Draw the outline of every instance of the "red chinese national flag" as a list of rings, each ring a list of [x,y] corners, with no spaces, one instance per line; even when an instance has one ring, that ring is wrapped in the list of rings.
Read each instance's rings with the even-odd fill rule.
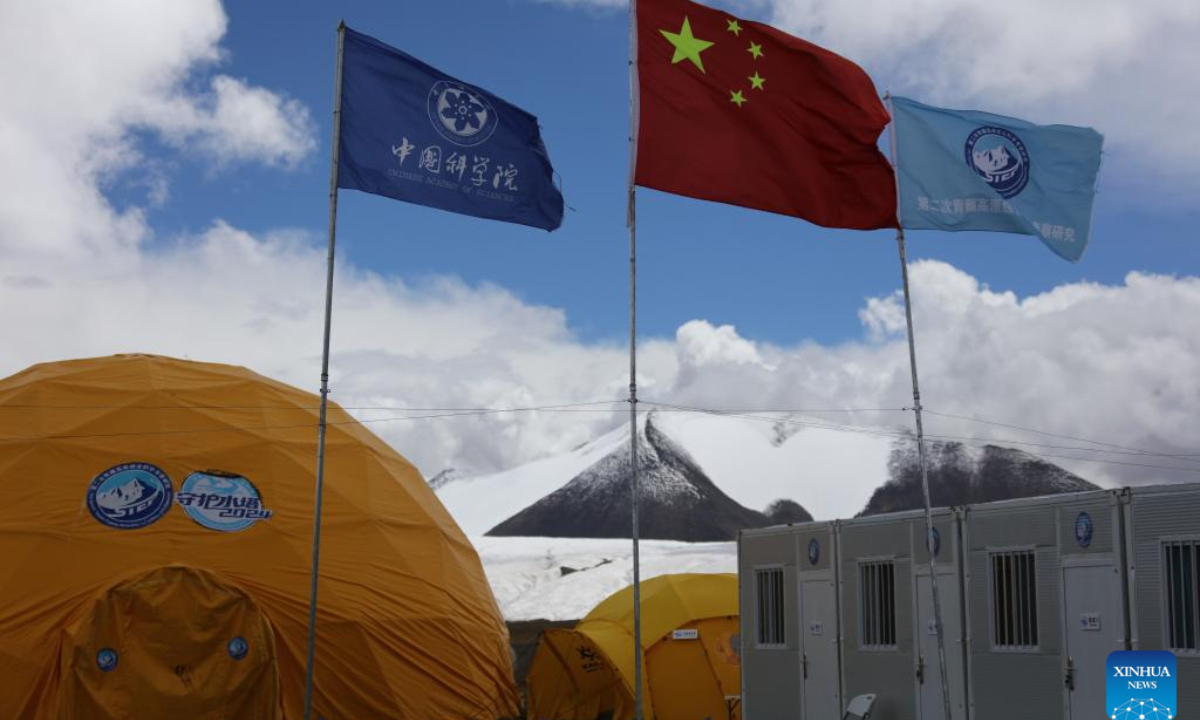
[[[672,193],[795,216],[823,226],[858,229],[896,228],[895,180],[892,167],[875,143],[890,119],[870,78],[860,67],[838,55],[760,23],[750,22],[687,0],[636,0],[638,107],[635,184]]]

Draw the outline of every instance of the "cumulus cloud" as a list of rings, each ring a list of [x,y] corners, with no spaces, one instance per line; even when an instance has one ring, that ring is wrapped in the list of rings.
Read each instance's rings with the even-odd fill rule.
[[[69,0],[49,0],[37,3],[4,3],[0,8],[0,47],[7,61],[0,63],[0,84],[6,96],[0,114],[0,154],[8,171],[0,195],[0,252],[36,246],[38,255],[54,257],[83,252],[101,255],[130,251],[149,235],[144,208],[166,201],[165,175],[141,154],[133,135],[148,130],[215,168],[245,161],[292,167],[316,146],[308,110],[294,100],[225,75],[209,78],[206,92],[193,92],[190,85],[222,61],[220,42],[228,21],[218,0],[171,2],[131,0],[118,6]],[[131,175],[148,190],[144,204],[117,209],[103,196],[102,188],[115,177]]]

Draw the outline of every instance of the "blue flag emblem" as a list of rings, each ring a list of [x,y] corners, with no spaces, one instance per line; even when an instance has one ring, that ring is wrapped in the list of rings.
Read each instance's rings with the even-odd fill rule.
[[[338,187],[357,190],[457,213],[554,230],[562,224],[563,199],[553,180],[553,169],[540,135],[536,117],[482,89],[460,81],[400,51],[346,27],[343,48]]]
[[[1034,235],[1060,256],[1071,261],[1079,261],[1089,241],[1093,201],[1100,163],[1103,137],[1093,129],[1059,125],[1040,126],[1017,119],[982,112],[939,109],[897,96],[891,99],[896,136],[896,163],[900,225],[906,228],[957,231],[996,231]]]

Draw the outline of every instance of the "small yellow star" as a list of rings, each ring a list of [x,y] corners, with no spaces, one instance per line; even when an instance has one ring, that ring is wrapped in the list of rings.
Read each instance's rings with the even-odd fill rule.
[[[757,72],[752,76],[748,78],[752,85],[752,89],[764,90],[765,78],[760,77]]]
[[[748,50],[755,59],[762,57],[764,53],[763,53],[761,45],[753,42],[751,42]]]
[[[742,28],[736,19],[732,19],[727,21],[727,30],[737,36],[741,33]]]
[[[731,102],[735,104],[740,108],[747,101],[744,97],[742,91],[738,90],[739,91],[731,91]]]

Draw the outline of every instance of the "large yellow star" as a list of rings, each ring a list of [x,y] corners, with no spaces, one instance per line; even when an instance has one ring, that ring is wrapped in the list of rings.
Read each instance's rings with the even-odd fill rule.
[[[705,72],[701,58],[700,53],[712,46],[715,43],[694,37],[690,26],[689,19],[685,17],[680,33],[672,33],[665,30],[660,30],[661,34],[674,45],[675,51],[672,60],[672,64],[676,64],[685,59],[690,60],[701,72]]]

